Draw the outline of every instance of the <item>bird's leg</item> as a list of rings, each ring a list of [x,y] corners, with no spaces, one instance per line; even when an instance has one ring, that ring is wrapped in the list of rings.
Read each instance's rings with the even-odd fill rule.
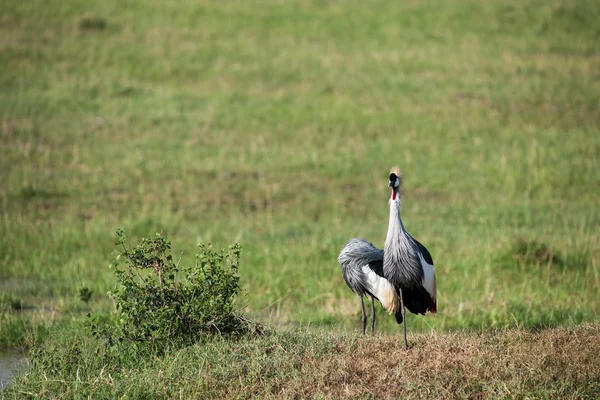
[[[366,319],[367,319],[362,295],[360,295],[359,298],[360,298],[362,314],[362,326],[363,336],[366,332]]]
[[[375,298],[371,297],[371,322],[372,334],[374,333],[375,323],[375,312],[374,299]]]
[[[407,341],[406,321],[405,314],[405,309],[403,301],[402,290],[403,289],[399,289],[399,296],[400,300],[401,314],[403,319],[404,339],[405,349],[409,348]]]

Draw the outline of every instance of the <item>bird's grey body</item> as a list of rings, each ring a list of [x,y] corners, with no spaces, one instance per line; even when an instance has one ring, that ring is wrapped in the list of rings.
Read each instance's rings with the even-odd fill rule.
[[[369,292],[369,286],[365,272],[362,267],[367,266],[375,272],[379,276],[383,277],[383,250],[378,249],[373,245],[365,240],[360,238],[353,238],[348,241],[344,247],[338,258],[344,279],[349,287],[359,296],[369,295],[377,297],[374,294]]]
[[[393,287],[383,276],[383,265],[384,255],[383,250],[377,248],[372,244],[361,238],[353,238],[348,241],[342,250],[338,258],[344,279],[349,288],[355,292],[360,298],[362,313],[363,334],[366,330],[366,316],[363,301],[363,296],[367,296],[371,297],[371,326],[373,332],[374,330],[375,319],[374,300],[377,299],[388,312],[393,313],[397,311],[399,303],[396,290]]]
[[[394,286],[405,287],[415,287],[421,285],[424,275],[423,269],[418,255],[419,251],[416,242],[405,230],[401,220],[398,218],[400,210],[400,201],[390,201],[390,220],[385,244],[384,273],[386,277]]]

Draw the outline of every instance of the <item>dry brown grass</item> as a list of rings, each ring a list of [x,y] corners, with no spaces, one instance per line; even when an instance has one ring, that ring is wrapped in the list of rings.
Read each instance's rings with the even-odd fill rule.
[[[469,398],[600,398],[600,324],[592,324],[566,328],[545,329],[537,331],[511,330],[474,333],[435,333],[411,335],[412,349],[405,351],[399,336],[381,336],[358,338],[351,336],[340,337],[337,347],[327,355],[317,358],[307,352],[300,356],[298,372],[283,371],[271,382],[260,381],[255,384],[228,385],[217,392],[224,397],[251,396],[281,398],[394,398],[413,399],[417,398],[440,399]],[[283,352],[272,356],[287,357],[289,353]]]
[[[480,398],[545,396],[575,398],[583,396],[600,397],[600,325],[587,325],[575,328],[553,329],[531,332],[517,330],[492,332],[480,334],[424,334],[413,337],[413,348],[406,352],[397,336],[374,337],[356,341],[353,345],[347,347],[341,344],[337,352],[316,362],[307,362],[304,366],[300,386],[306,388],[305,394],[332,397],[421,398],[455,398],[459,397]]]

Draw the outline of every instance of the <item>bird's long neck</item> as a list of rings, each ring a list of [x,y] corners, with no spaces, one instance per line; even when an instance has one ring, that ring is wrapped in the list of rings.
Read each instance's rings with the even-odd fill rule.
[[[384,250],[384,259],[383,268],[384,276],[396,287],[409,287],[421,283],[423,276],[414,241],[406,231],[404,227],[400,216],[401,202],[398,193],[390,199],[390,210],[388,230]]]
[[[389,202],[390,204],[390,209],[388,229],[385,245],[386,251],[388,248],[388,246],[392,245],[394,241],[398,240],[399,236],[403,236],[406,235],[406,231],[404,227],[402,222],[400,213],[401,209],[401,201],[397,193],[395,198],[391,198]]]

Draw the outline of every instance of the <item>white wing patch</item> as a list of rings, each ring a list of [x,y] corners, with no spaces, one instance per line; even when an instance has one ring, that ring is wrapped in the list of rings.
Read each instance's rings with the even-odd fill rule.
[[[390,314],[395,313],[399,308],[399,299],[396,291],[389,281],[378,275],[367,265],[366,265],[361,268],[366,278],[365,283],[369,292],[373,294],[381,303],[384,309]]]
[[[422,284],[423,286],[431,296],[434,301],[436,298],[436,293],[437,289],[436,284],[436,279],[435,275],[434,266],[428,263],[419,252],[419,256],[422,267],[424,272],[424,276]]]

